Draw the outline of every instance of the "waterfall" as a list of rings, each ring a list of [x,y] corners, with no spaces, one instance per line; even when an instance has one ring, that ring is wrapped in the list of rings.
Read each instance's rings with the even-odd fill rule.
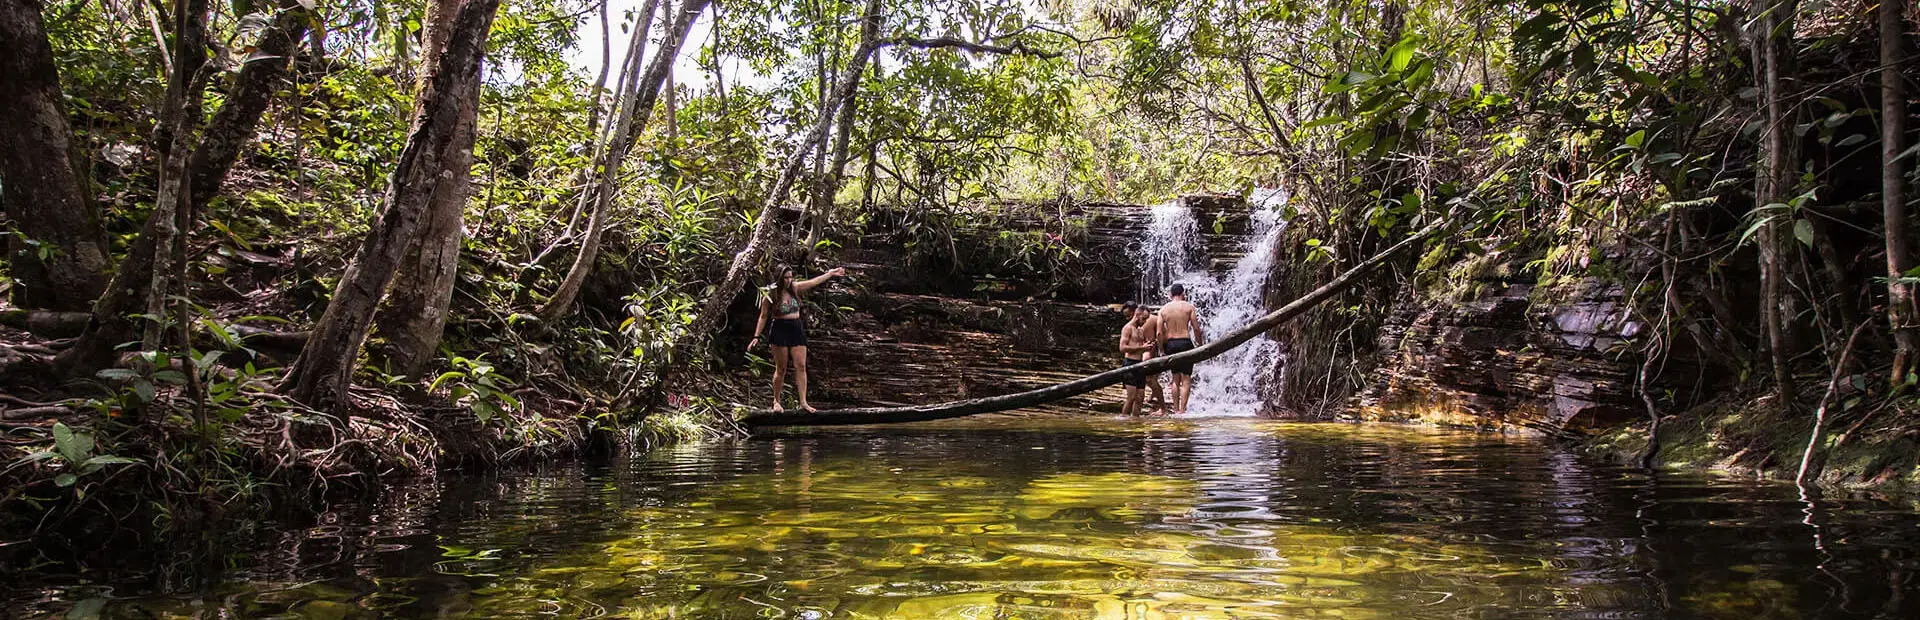
[[[1151,220],[1139,244],[1140,300],[1158,305],[1166,302],[1166,291],[1174,282],[1185,286],[1189,300],[1198,307],[1205,335],[1213,338],[1247,325],[1266,313],[1263,290],[1275,259],[1277,240],[1286,225],[1280,211],[1287,198],[1282,190],[1258,189],[1249,199],[1251,219],[1248,232],[1238,240],[1242,254],[1231,270],[1216,277],[1208,268],[1210,260],[1205,241],[1191,207],[1177,200],[1152,207]],[[1263,335],[1197,366],[1187,414],[1208,417],[1257,415],[1265,401],[1262,393],[1280,360],[1280,344]]]

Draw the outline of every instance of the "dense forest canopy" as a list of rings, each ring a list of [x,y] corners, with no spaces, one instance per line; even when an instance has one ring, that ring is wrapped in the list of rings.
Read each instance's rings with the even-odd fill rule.
[[[357,437],[414,424],[376,411],[457,402],[528,446],[560,445],[585,428],[621,427],[664,407],[714,407],[691,379],[739,350],[724,315],[773,262],[822,262],[873,218],[893,217],[915,251],[952,261],[954,228],[986,225],[994,210],[1099,201],[1154,203],[1182,194],[1284,187],[1300,273],[1322,282],[1428,225],[1449,230],[1383,277],[1309,316],[1290,367],[1320,408],[1341,402],[1401,279],[1438,299],[1464,300],[1488,277],[1551,285],[1577,278],[1613,278],[1649,329],[1621,354],[1647,360],[1641,381],[1679,355],[1769,394],[1786,408],[1869,407],[1915,382],[1910,232],[1912,8],[1898,2],[1559,0],[1188,1],[836,0],[426,0],[421,2],[1,0],[0,185],[8,219],[7,324],[28,330],[0,368],[33,410],[60,415],[59,437],[89,437],[88,450],[43,452],[37,471],[67,487],[125,462],[86,460],[112,434],[121,454],[245,464],[287,445],[335,441],[312,427],[338,424]],[[1053,229],[1009,232],[1006,262],[1048,279],[1076,239],[1070,220]],[[311,472],[431,451],[400,441],[359,453],[306,453]],[[406,404],[354,393],[355,386],[409,391]],[[1690,406],[1647,389],[1649,412]],[[155,448],[191,440],[199,453]]]

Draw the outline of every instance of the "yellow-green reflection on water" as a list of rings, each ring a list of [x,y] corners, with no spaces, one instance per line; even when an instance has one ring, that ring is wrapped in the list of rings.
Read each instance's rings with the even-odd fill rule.
[[[1227,420],[1150,421],[1005,418],[907,427],[797,430],[748,441],[673,447],[609,469],[559,471],[449,484],[430,505],[365,515],[337,530],[319,559],[248,568],[193,592],[110,598],[109,615],[188,613],[299,617],[447,617],[1141,618],[1704,617],[1708,618],[1907,617],[1916,518],[1876,503],[1824,507],[1820,548],[1798,502],[1782,488],[1686,478],[1659,480],[1586,463],[1544,442],[1504,437],[1390,427]],[[76,588],[56,596],[75,601],[99,592]]]

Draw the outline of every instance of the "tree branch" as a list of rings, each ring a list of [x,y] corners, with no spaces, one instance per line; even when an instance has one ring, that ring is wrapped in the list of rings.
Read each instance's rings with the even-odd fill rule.
[[[998,45],[968,41],[949,36],[932,38],[919,38],[905,37],[884,39],[879,42],[881,46],[891,46],[900,45],[921,49],[934,49],[955,48],[970,52],[1006,55],[1025,55],[1046,58],[1057,58],[1061,56],[1061,52],[1035,49],[1029,46],[1023,41],[1015,41],[1008,45]]]

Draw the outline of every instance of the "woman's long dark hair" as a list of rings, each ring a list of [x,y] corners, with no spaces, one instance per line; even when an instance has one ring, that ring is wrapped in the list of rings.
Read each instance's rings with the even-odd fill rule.
[[[771,276],[772,281],[770,285],[773,291],[768,302],[778,307],[782,299],[781,294],[798,302],[799,298],[793,287],[793,276],[791,268],[785,265],[776,265],[773,270]]]

